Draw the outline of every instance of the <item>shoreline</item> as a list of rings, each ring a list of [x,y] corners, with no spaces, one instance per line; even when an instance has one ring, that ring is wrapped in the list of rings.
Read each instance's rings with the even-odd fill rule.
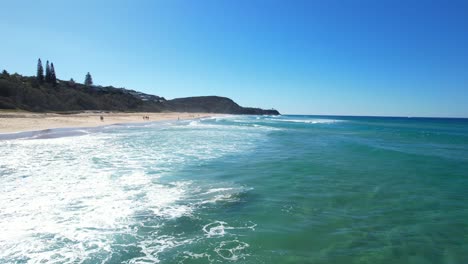
[[[118,112],[107,112],[87,111],[76,113],[67,114],[49,113],[38,113],[19,111],[0,111],[0,135],[4,136],[11,135],[15,135],[31,133],[38,133],[45,130],[60,129],[77,129],[81,128],[86,129],[102,127],[114,125],[138,123],[139,124],[149,123],[157,121],[169,121],[186,120],[206,117],[219,116],[226,116],[226,114],[206,113],[194,113],[172,112],[155,113],[147,112],[134,113]],[[148,116],[150,119],[144,119],[143,116]],[[103,118],[102,122],[100,119],[101,115]]]

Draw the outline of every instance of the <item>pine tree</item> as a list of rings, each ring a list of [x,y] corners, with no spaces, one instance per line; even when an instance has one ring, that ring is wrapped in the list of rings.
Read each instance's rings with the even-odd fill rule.
[[[93,84],[92,78],[89,72],[86,74],[86,75],[84,83],[86,86],[92,86]]]
[[[49,62],[47,59],[46,66],[45,81],[49,83],[51,80],[51,71],[49,63]]]
[[[2,71],[2,75],[6,77],[7,76],[9,76],[9,74],[5,69]]]
[[[55,64],[51,63],[50,75],[50,79],[51,83],[53,83],[55,85],[57,81],[55,72],[54,65]]]
[[[44,80],[44,72],[42,64],[40,57],[38,60],[37,69],[37,79],[41,84]]]
[[[69,82],[73,84],[75,84],[75,81],[72,77]]]

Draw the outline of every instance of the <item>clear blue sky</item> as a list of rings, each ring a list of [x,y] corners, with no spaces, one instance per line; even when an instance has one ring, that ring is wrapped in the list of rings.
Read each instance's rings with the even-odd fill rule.
[[[0,0],[0,69],[34,76],[37,58],[53,61],[59,79],[83,81],[86,72],[90,71],[96,84],[125,87],[170,98],[201,95],[218,95],[230,97],[242,105],[269,108],[275,107],[283,113],[302,114],[385,115],[412,116],[443,116],[468,117],[468,1],[421,1],[329,0],[317,1],[231,0],[90,1]]]

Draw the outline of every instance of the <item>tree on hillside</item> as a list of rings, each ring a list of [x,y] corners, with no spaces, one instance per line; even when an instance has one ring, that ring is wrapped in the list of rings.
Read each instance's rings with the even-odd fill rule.
[[[47,59],[46,66],[45,81],[49,83],[51,80],[51,69],[49,63],[49,62]]]
[[[68,83],[70,87],[76,88],[76,83],[74,79],[72,78],[71,78]]]
[[[5,76],[9,76],[9,74],[5,69],[2,71],[2,74],[5,78]]]
[[[91,76],[89,72],[86,74],[86,75],[84,83],[86,86],[91,86],[93,85],[93,81]]]
[[[55,85],[57,81],[55,72],[54,65],[55,64],[51,63],[50,76],[50,82],[54,84]]]
[[[41,84],[44,80],[44,71],[40,57],[38,60],[37,69],[37,75],[36,77],[37,79]]]

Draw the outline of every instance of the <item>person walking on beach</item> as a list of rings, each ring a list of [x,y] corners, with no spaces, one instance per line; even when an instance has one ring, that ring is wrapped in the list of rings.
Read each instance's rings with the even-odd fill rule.
[[[102,121],[104,121],[104,118],[101,114],[100,119]]]

